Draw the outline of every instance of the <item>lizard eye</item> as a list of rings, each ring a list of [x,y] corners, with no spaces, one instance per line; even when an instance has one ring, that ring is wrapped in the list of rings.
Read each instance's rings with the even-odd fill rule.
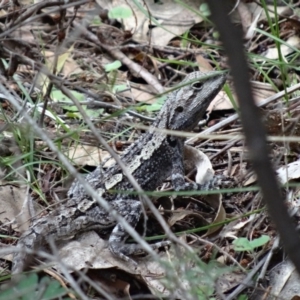
[[[184,110],[182,106],[179,106],[175,108],[175,111],[179,113],[183,112],[183,110]]]
[[[196,82],[192,84],[192,86],[194,89],[201,90],[203,86],[203,82]]]

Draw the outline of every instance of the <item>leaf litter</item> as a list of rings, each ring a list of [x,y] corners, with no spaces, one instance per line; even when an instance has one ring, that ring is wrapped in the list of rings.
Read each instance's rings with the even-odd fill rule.
[[[96,3],[83,3],[76,7],[70,5],[58,11],[54,3],[47,12],[41,2],[30,5],[24,2],[20,8],[12,7],[2,8],[1,21],[12,19],[11,10],[19,9],[19,16],[2,31],[10,30],[1,43],[4,51],[1,56],[4,68],[5,87],[19,96],[19,101],[24,104],[24,111],[30,113],[38,121],[44,109],[43,125],[48,135],[82,172],[88,172],[108,157],[86,126],[84,119],[74,104],[57,85],[49,90],[53,82],[58,78],[75,96],[102,135],[106,137],[115,151],[120,153],[143,132],[137,127],[141,122],[148,127],[165,99],[160,95],[147,74],[154,74],[165,91],[174,85],[186,74],[201,66],[201,70],[226,69],[227,63],[213,28],[198,11],[205,11],[201,1],[187,1],[184,7],[179,2],[167,1],[148,5],[146,10],[141,1],[100,1]],[[182,299],[189,293],[218,297],[216,290],[228,294],[246,278],[245,272],[232,263],[233,259],[250,271],[263,255],[269,254],[276,231],[263,208],[260,195],[254,190],[246,190],[241,187],[255,185],[255,178],[251,178],[251,166],[243,140],[237,140],[234,146],[225,149],[241,128],[240,123],[235,121],[215,134],[227,135],[229,141],[212,137],[194,142],[193,155],[189,155],[186,174],[191,179],[200,182],[215,174],[223,174],[231,167],[230,175],[239,181],[238,191],[205,196],[187,195],[174,198],[165,195],[153,198],[173,232],[181,232],[181,240],[197,252],[197,259],[184,247],[172,245],[170,249],[160,251],[161,262],[155,262],[148,256],[137,258],[138,268],[134,271],[127,264],[112,257],[105,240],[92,231],[58,245],[58,249],[63,261],[74,270],[86,270],[89,277],[105,286],[112,295],[134,296],[151,294]],[[4,96],[1,100],[2,108],[1,126],[5,126],[0,138],[17,139],[18,153],[31,176],[27,177],[15,172],[21,167],[14,163],[15,152],[1,151],[1,167],[3,174],[0,202],[1,243],[7,245],[27,227],[30,219],[55,208],[64,197],[71,180],[56,156],[39,137],[22,134],[25,124]],[[253,57],[250,63],[254,94],[258,105],[300,79],[292,62],[299,46],[296,23],[291,20],[298,14],[292,6],[278,6],[278,15],[281,20],[279,34],[280,48],[272,37],[265,10],[253,3],[241,2],[233,12],[233,17],[243,28],[246,41],[245,47]],[[284,101],[276,99],[261,109],[270,136],[298,137],[299,131],[297,126],[299,101],[296,92]],[[298,142],[270,141],[271,157],[280,180],[285,184],[295,184],[299,179],[298,169],[299,149]],[[293,287],[285,291],[277,281],[288,263],[275,257],[272,261],[280,270],[266,266],[271,281],[265,281],[262,291],[266,296],[271,285],[278,286],[269,294],[287,299],[298,295],[297,280],[291,274],[285,277],[284,284]],[[233,114],[236,108],[235,95],[229,81],[230,98],[223,90],[211,105],[208,124],[220,122]],[[77,21],[88,18],[91,12],[97,10],[97,14],[88,22],[89,30],[104,46],[99,47],[83,34],[77,34],[75,40],[68,40],[72,32],[71,20],[74,16]],[[295,218],[299,219],[298,189],[291,187],[288,196],[288,204]],[[145,236],[160,235],[164,233],[153,216],[149,214]],[[279,76],[282,70],[276,62],[282,57],[290,71],[285,78]],[[49,69],[38,73],[32,66],[41,62]],[[243,247],[241,253],[234,248],[234,240],[239,240]],[[208,281],[193,281],[204,274],[209,274]],[[256,247],[249,247],[265,236],[269,237]],[[168,192],[168,181],[159,190]],[[203,226],[207,229],[197,232],[188,232]],[[12,257],[6,256],[2,260],[8,265]],[[249,287],[244,293],[249,295],[256,289]],[[141,74],[135,71],[137,66],[147,72]],[[178,277],[170,281],[172,271]],[[32,19],[22,18],[29,12]],[[143,233],[142,223],[136,229]],[[55,268],[61,274],[60,263]],[[49,71],[56,77],[45,76]],[[8,53],[19,55],[16,59]],[[32,151],[32,141],[36,147]],[[274,11],[274,5],[268,8]]]

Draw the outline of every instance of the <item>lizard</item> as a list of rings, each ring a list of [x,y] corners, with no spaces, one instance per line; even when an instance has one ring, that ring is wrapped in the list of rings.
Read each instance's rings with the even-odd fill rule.
[[[148,191],[154,191],[166,178],[170,178],[175,191],[207,189],[211,188],[214,183],[210,182],[203,185],[185,182],[183,160],[184,137],[167,134],[164,130],[188,131],[194,129],[204,115],[210,103],[222,88],[226,80],[226,75],[213,71],[206,73],[196,71],[187,75],[178,88],[169,93],[162,107],[155,120],[148,130],[124,151],[120,157],[121,160],[143,190]],[[94,230],[100,233],[109,231],[108,246],[113,255],[125,261],[134,262],[129,256],[139,254],[144,250],[137,244],[126,244],[129,235],[122,226],[115,221],[111,214],[102,208],[97,201],[87,194],[83,186],[75,179],[68,192],[68,200],[56,210],[51,211],[47,215],[33,221],[28,230],[23,233],[19,239],[17,245],[20,250],[15,252],[13,259],[12,274],[20,273],[28,268],[33,256],[28,250],[34,251],[45,245],[50,238],[55,241],[64,239],[85,231]],[[142,204],[138,196],[129,193],[125,194],[121,191],[134,191],[133,187],[118,164],[116,163],[104,170],[101,164],[93,171],[87,175],[85,179],[96,191],[101,197],[110,203],[111,207],[115,210],[134,228],[137,224],[142,213]],[[168,240],[149,245],[155,249],[169,244]],[[110,190],[119,191],[119,193],[114,193]]]

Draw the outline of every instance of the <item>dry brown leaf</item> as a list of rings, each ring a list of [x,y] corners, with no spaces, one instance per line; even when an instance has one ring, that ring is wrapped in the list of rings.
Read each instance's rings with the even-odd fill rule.
[[[213,195],[208,195],[205,197],[205,201],[211,206],[216,209],[217,207],[217,212],[215,217],[213,221],[210,225],[211,225],[224,221],[226,218],[226,212],[223,206],[222,201],[222,194],[211,194]],[[221,228],[223,227],[223,225],[219,225],[208,229],[207,233],[204,236],[204,237],[212,234],[216,232]]]
[[[77,270],[85,268],[98,269],[116,267],[132,274],[143,274],[147,270],[146,266],[153,262],[147,257],[134,257],[134,259],[138,264],[138,268],[132,268],[132,265],[128,262],[122,260],[113,255],[108,248],[108,241],[104,240],[94,231],[89,231],[81,235],[77,236],[74,240],[62,242],[58,247],[59,253],[62,260],[65,264]],[[155,273],[156,267],[151,270]],[[58,270],[60,265],[55,265]],[[160,273],[163,271],[160,267]]]
[[[186,172],[193,170],[195,166],[197,171],[196,175],[196,179],[195,181],[200,184],[202,184],[212,179],[214,174],[214,169],[213,171],[212,165],[207,155],[206,155],[201,151],[193,147],[186,145],[184,147],[184,165]]]
[[[138,85],[132,84],[130,88],[130,89],[120,93],[120,95],[133,99],[138,102],[143,102],[148,104],[152,104],[156,102],[158,100],[157,99],[154,95],[156,94],[155,93],[150,85],[140,85],[141,88],[138,87]]]
[[[188,210],[184,210],[178,209],[179,210],[172,211],[172,215],[168,220],[168,224],[170,227],[174,225],[176,222],[182,220],[188,216],[195,218],[197,218],[201,220],[201,223],[205,224],[203,226],[207,225],[208,223],[204,217],[200,214],[193,211]]]
[[[92,166],[97,166],[103,161],[110,156],[108,152],[100,149],[100,148],[94,146],[82,145],[79,145],[71,147],[65,152],[65,155],[71,159],[72,161],[78,165],[83,166],[87,165]]]
[[[276,172],[277,172],[277,176],[281,184],[285,184],[291,181],[291,180],[298,179],[300,178],[300,160],[298,160],[278,168]],[[253,174],[244,184],[245,186],[254,183],[257,179],[257,178],[256,174]]]
[[[295,51],[295,50],[290,47],[293,47],[299,49],[300,49],[300,38],[296,36],[293,36],[289,38],[288,39],[286,42],[287,45],[283,44],[280,45],[281,53],[284,60],[286,61],[286,56]],[[274,48],[269,48],[263,56],[269,59],[272,59],[277,60],[279,57],[279,52],[277,47],[272,47]],[[260,61],[264,59],[262,58],[257,59]]]
[[[266,17],[265,11],[261,6],[261,5],[254,2],[250,2],[246,3],[243,3],[243,6],[247,6],[247,11],[246,13],[244,7],[242,8],[243,10],[242,15],[239,10],[239,9],[233,11],[231,15],[232,19],[235,23],[239,23],[244,22],[244,25],[248,25],[253,22],[253,20],[257,19],[257,21],[266,20],[267,20],[267,15]],[[277,14],[280,15],[291,16],[293,12],[287,5],[283,5],[283,6],[278,5],[276,9],[277,10]],[[271,19],[275,17],[274,13],[274,5],[267,5],[268,13]],[[249,12],[251,15],[251,19],[249,19]],[[241,16],[243,19],[243,21],[241,21]]]
[[[222,293],[227,293],[235,287],[241,284],[242,280],[244,280],[247,275],[245,272],[230,270],[230,272],[223,274],[221,275],[223,276],[219,276],[216,283],[218,287],[218,291],[219,291]]]
[[[0,9],[0,17],[3,17],[7,15],[7,13],[4,9]]]
[[[64,78],[68,78],[70,75],[81,74],[83,71],[79,66],[75,60],[72,59],[74,58],[68,57],[65,62],[62,71],[62,75],[63,73]]]
[[[291,8],[290,8],[286,5],[278,5],[276,9],[276,12],[277,16],[275,16],[274,7],[274,5],[267,5],[268,13],[269,17],[272,19],[276,18],[279,15],[291,16],[293,12]],[[261,6],[261,5],[255,3],[255,2],[247,3],[249,9],[255,17],[256,16],[260,13],[261,9],[262,10],[261,15],[259,19],[259,21],[263,20],[267,20],[267,14],[266,16],[265,11]]]
[[[244,30],[245,33],[250,26],[251,26],[253,18],[252,17],[251,10],[250,12],[249,8],[244,2],[240,1],[239,2],[237,8],[237,10],[239,14],[240,20]]]
[[[20,187],[13,186],[8,183],[1,181],[0,191],[1,195],[0,200],[0,224],[7,224],[11,223],[12,229],[18,232],[23,232],[28,229],[30,224],[29,219],[30,221],[30,215],[26,199],[27,195],[26,191],[27,187],[26,186]],[[12,262],[13,254],[9,254],[2,257]]]
[[[233,221],[230,225],[230,226],[225,227],[222,231],[222,237],[231,238],[236,239],[238,236],[239,230],[245,227],[249,222],[253,222],[254,219],[257,218],[257,215],[253,214],[254,215],[250,215],[245,221],[245,219]]]
[[[58,248],[59,254],[62,261],[64,263],[68,266],[76,270],[80,270],[84,268],[100,269],[105,268],[109,268],[113,266],[113,263],[110,262],[110,258],[114,258],[113,257],[110,251],[107,247],[107,242],[102,239],[93,231],[89,231],[75,238],[77,240],[73,240],[62,243]],[[55,268],[59,269],[59,263]]]
[[[270,286],[272,286],[272,296],[267,297],[266,299],[269,300],[277,298],[278,299],[299,299],[300,295],[300,287],[299,282],[300,278],[294,266],[290,261],[286,259],[286,260],[274,267],[269,273],[270,282]]]
[[[196,179],[195,181],[199,184],[202,184],[212,179],[214,175],[214,171],[212,167],[211,163],[208,157],[201,151],[185,144],[184,151],[184,157],[185,169],[189,170],[190,169],[196,167],[197,170]],[[226,213],[224,208],[222,204],[222,194],[215,194],[213,195],[208,195],[204,197],[205,201],[211,206],[215,209],[217,209],[217,213],[212,224],[218,223],[224,221],[226,218]],[[222,226],[217,226],[208,230],[205,236],[214,232],[218,231]]]
[[[164,0],[163,2],[157,1],[159,2],[151,1],[147,2],[147,9],[153,18],[151,25],[157,26],[149,31],[149,20],[144,13],[136,5],[134,0],[127,0],[128,5],[123,3],[125,1],[117,0],[97,0],[97,3],[104,9],[110,9],[117,6],[127,6],[135,11],[131,17],[123,19],[122,22],[125,30],[134,31],[133,38],[137,41],[144,43],[149,41],[149,35],[153,44],[163,46],[167,45],[172,38],[182,34],[194,25],[202,21],[201,15],[196,13],[193,11],[198,11],[200,6],[203,1],[199,0],[194,1],[188,0],[184,2],[186,6],[191,8],[189,9],[172,0]],[[143,1],[139,0],[140,6],[144,8],[144,4]],[[154,20],[157,20],[161,27],[156,24]]]
[[[210,104],[207,110],[209,112],[213,111],[214,110],[224,110],[233,109],[233,106],[229,98],[225,92],[224,91],[220,91],[218,94]]]
[[[244,182],[243,186],[248,186],[256,182],[257,181],[257,177],[256,174],[254,174],[250,176],[246,181],[247,182]]]
[[[254,81],[251,82],[253,94],[255,102],[258,106],[262,101],[263,103],[265,99],[271,97],[269,96],[273,96],[276,92],[274,88],[271,84]],[[233,93],[235,99],[237,99],[236,96],[233,85],[232,87],[231,85],[231,89]]]
[[[274,95],[276,92],[271,84],[251,81],[252,86],[253,94],[256,104],[258,105],[262,102],[267,98]],[[220,91],[218,94],[210,104],[207,110],[210,112],[214,110],[222,110],[235,109],[226,93],[224,91]],[[234,99],[237,99],[234,89],[235,88],[231,85],[230,89],[231,89],[233,96]],[[236,105],[238,105],[238,103],[236,100]]]
[[[24,231],[28,228],[29,224],[28,220],[30,219],[30,214],[29,214],[27,206],[23,207],[25,200],[27,187],[17,187],[1,181],[0,191],[1,195],[0,200],[0,223],[4,224],[13,221],[17,218],[17,223],[12,226],[14,230],[19,231]]]
[[[277,169],[277,175],[279,179],[282,184],[285,184],[291,180],[295,179],[299,179],[300,175],[300,160],[299,160],[292,162]]]
[[[76,270],[80,270],[84,268],[91,269],[105,269],[114,267],[133,275],[140,275],[145,281],[149,285],[159,293],[158,286],[162,286],[162,283],[159,283],[159,279],[164,276],[164,271],[159,261],[155,261],[150,257],[145,257],[141,258],[137,257],[134,258],[138,264],[138,268],[133,268],[131,264],[115,257],[107,247],[107,242],[100,238],[93,230],[76,237],[77,240],[67,241],[59,245],[58,250],[62,262],[68,266]],[[165,254],[159,253],[161,259],[167,261],[168,259]],[[59,263],[54,267],[60,271]],[[165,286],[163,285],[166,294],[168,292]],[[150,277],[147,275],[151,274]]]
[[[165,273],[161,273],[161,277],[154,277],[150,272],[147,274],[141,276],[147,284],[153,295],[155,295],[158,297],[169,297],[172,299],[182,299],[182,296],[180,292],[180,288],[175,282],[171,282],[166,286],[165,282],[163,275]],[[194,263],[190,256],[186,254],[186,249],[179,245],[175,247],[173,245],[168,252],[168,258],[166,263],[170,263],[174,266],[179,266],[177,265],[183,266],[183,257],[184,259],[184,266],[187,268],[191,267]],[[188,290],[190,287],[188,280],[186,278],[184,271],[185,268],[174,268],[174,272],[178,273],[174,275],[180,278],[181,286]],[[179,237],[182,242],[187,243],[185,234]],[[155,265],[158,262],[154,262]],[[151,274],[151,276],[148,275]]]
[[[196,55],[196,61],[199,67],[199,71],[205,72],[212,71],[213,69],[211,65],[207,59],[202,55],[198,54],[200,55]]]
[[[59,53],[57,60],[57,61],[55,59],[56,58],[56,54],[54,52],[46,50],[43,50],[42,53],[44,55],[46,63],[46,67],[52,72],[54,68],[54,62],[57,62],[56,67],[56,73],[59,73],[63,68],[72,51],[73,47],[72,45],[70,48],[71,49],[67,49],[63,52]],[[46,94],[48,86],[50,82],[49,77],[42,73],[40,73],[38,77],[37,83],[41,85],[42,86],[43,94]]]
[[[26,26],[24,26],[18,30],[17,31],[13,31],[12,34],[13,37],[34,45],[36,43],[36,39],[33,33],[32,32],[32,26],[30,25]]]

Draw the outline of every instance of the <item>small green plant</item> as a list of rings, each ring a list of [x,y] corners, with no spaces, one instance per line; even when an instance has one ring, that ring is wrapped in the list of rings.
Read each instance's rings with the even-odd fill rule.
[[[208,17],[212,14],[211,13],[207,4],[208,3],[202,3],[199,8],[200,11],[203,16]]]
[[[171,263],[167,263],[164,265],[166,273],[166,277],[160,281],[169,290],[175,292],[180,292],[182,297],[181,299],[185,299],[187,295],[192,296],[193,299],[204,300],[211,300],[215,299],[216,288],[219,286],[219,279],[232,271],[233,268],[225,266],[213,259],[208,262],[203,262],[196,254],[186,253],[177,261],[175,260]],[[190,267],[192,263],[193,267]]]
[[[165,94],[164,96],[157,98],[157,100],[153,103],[149,105],[142,105],[137,108],[137,110],[142,112],[143,111],[151,112],[155,111],[159,111],[164,103],[166,99],[166,98]]]
[[[238,296],[237,300],[247,300],[248,298],[248,296],[244,294],[242,294]]]
[[[113,19],[122,18],[128,18],[132,16],[132,11],[129,7],[125,6],[117,6],[111,9],[110,9],[108,14],[109,18]]]
[[[121,63],[119,60],[117,60],[113,62],[105,65],[105,70],[106,72],[110,72],[116,70],[121,67],[122,64]]]
[[[39,282],[37,274],[33,273],[23,278],[17,284],[13,286],[7,286],[6,288],[0,289],[0,300],[47,300],[58,299],[58,298],[66,295],[68,291],[60,285],[58,281],[51,279],[47,277],[42,278]],[[68,297],[64,297],[64,299],[72,299]]]
[[[254,239],[251,241],[246,238],[239,238],[233,241],[234,249],[236,251],[252,251],[256,248],[260,247],[264,245],[270,240],[269,236],[265,235],[262,235],[262,236],[256,239]]]

